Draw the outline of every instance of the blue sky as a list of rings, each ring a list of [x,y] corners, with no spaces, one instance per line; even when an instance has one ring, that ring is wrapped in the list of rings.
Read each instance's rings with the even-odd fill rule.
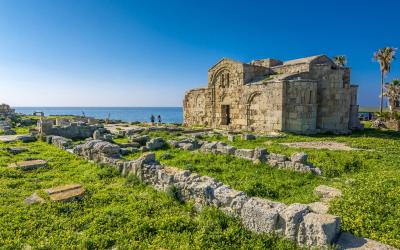
[[[0,101],[16,106],[181,106],[184,92],[189,89],[206,85],[207,79],[207,69],[222,57],[226,57],[246,62],[256,59],[271,57],[286,60],[318,54],[336,55],[343,54],[348,57],[348,63],[352,70],[352,82],[359,85],[359,101],[361,105],[373,106],[379,104],[379,67],[372,59],[373,52],[378,48],[386,46],[400,47],[400,0],[362,1],[234,1],[172,1],[76,0],[0,0]],[[400,59],[395,61],[387,80],[400,76]]]

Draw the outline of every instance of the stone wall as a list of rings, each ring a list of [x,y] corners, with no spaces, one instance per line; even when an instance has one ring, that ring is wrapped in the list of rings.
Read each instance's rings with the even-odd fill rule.
[[[340,223],[340,217],[326,214],[320,214],[310,211],[308,205],[298,204],[287,205],[261,198],[249,197],[244,193],[236,190],[208,176],[203,176],[184,170],[163,166],[156,161],[154,152],[147,154],[136,160],[130,161],[121,161],[118,155],[119,147],[108,142],[92,140],[76,147],[73,152],[92,161],[113,165],[123,176],[134,175],[145,183],[153,186],[157,189],[164,191],[173,186],[179,189],[179,199],[194,201],[197,207],[208,206],[214,206],[231,216],[239,218],[247,229],[259,233],[278,233],[305,246],[325,246],[333,243],[339,235]]]
[[[305,80],[303,81],[285,81],[285,89],[283,98],[285,103],[285,108],[283,109],[287,111],[283,113],[284,118],[284,130],[292,132],[312,133],[316,130],[317,110],[317,83],[314,81]]]
[[[45,135],[55,135],[65,137],[71,139],[83,139],[91,137],[96,129],[103,128],[103,125],[90,125],[86,123],[78,122],[67,123],[67,122],[58,118],[58,124],[64,124],[59,126],[55,124],[55,119],[40,119],[37,124],[37,128],[40,134]]]

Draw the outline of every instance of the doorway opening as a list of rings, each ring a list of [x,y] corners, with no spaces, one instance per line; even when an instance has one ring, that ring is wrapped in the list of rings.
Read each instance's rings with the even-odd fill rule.
[[[221,125],[229,125],[231,123],[230,112],[230,106],[228,105],[221,105]]]

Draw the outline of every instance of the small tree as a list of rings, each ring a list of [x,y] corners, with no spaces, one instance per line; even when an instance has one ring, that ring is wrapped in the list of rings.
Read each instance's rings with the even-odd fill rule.
[[[400,99],[400,80],[396,79],[389,83],[386,83],[384,87],[385,89],[385,93],[384,91],[383,96],[388,98],[389,105],[389,109],[391,114],[392,119],[393,117],[393,110],[397,105],[397,104]]]
[[[383,97],[384,81],[384,77],[385,77],[387,73],[389,73],[391,68],[391,64],[395,58],[396,50],[398,49],[391,47],[387,47],[380,49],[374,53],[374,60],[378,62],[380,66],[381,76],[381,85],[380,106],[380,113],[382,113],[383,109]]]
[[[347,60],[346,56],[342,55],[338,55],[333,57],[334,61],[339,67],[343,67],[347,64]]]

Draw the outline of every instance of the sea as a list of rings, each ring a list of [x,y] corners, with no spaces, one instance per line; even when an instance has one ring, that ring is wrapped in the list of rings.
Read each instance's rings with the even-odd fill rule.
[[[160,114],[162,122],[171,123],[182,123],[183,119],[183,111],[182,107],[12,107],[19,113],[31,115],[35,112],[44,112],[44,116],[53,115],[74,115],[92,117],[102,119],[106,119],[106,118],[131,122],[138,121],[143,122],[150,121],[150,116],[153,115],[156,117]]]

